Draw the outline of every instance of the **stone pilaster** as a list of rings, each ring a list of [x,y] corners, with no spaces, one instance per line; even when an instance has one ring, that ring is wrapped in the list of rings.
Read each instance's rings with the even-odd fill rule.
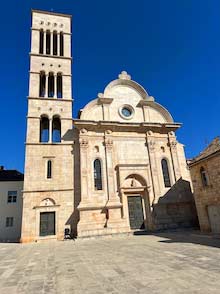
[[[80,147],[80,165],[81,185],[81,201],[79,207],[83,206],[84,203],[88,203],[89,199],[88,182],[88,149],[89,143],[88,141],[87,130],[83,129],[81,130],[80,131],[79,141]]]
[[[152,180],[153,196],[152,202],[156,199],[154,198],[160,194],[160,183],[158,175],[159,172],[157,168],[156,153],[155,154],[156,148],[156,144],[155,140],[153,136],[153,132],[152,131],[148,131],[146,134],[146,142],[148,151],[149,159],[150,171]]]
[[[115,184],[114,175],[113,156],[113,140],[111,136],[111,132],[109,129],[105,134],[105,138],[104,142],[105,146],[106,162],[106,175],[107,181],[108,199],[108,203],[109,205],[120,202],[115,192]]]
[[[180,167],[179,164],[177,150],[177,143],[175,135],[173,132],[169,132],[171,133],[168,133],[168,143],[170,150],[172,160],[173,170],[175,182],[181,177]]]

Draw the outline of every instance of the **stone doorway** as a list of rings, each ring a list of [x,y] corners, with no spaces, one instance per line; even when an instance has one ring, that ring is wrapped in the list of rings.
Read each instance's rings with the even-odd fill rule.
[[[208,208],[208,213],[210,224],[211,229],[212,233],[214,233],[219,234],[220,232],[220,206],[218,205],[209,205]]]
[[[41,212],[40,215],[40,236],[44,237],[45,236],[55,235],[55,212]]]
[[[130,228],[133,229],[143,229],[145,228],[144,221],[144,216],[143,212],[142,199],[140,195],[136,196],[129,196],[127,197],[128,203],[128,210],[129,214]]]

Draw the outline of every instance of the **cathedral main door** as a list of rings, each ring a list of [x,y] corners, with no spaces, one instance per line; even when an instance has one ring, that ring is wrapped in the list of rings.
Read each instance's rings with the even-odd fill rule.
[[[56,235],[55,234],[55,212],[44,212],[40,213],[40,236]]]
[[[128,205],[129,215],[130,225],[131,229],[144,229],[144,220],[143,211],[142,200],[141,196],[128,196]]]

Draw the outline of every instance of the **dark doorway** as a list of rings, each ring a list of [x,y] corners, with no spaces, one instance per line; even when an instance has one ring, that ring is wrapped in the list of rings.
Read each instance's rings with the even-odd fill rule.
[[[55,234],[55,212],[44,212],[40,213],[40,236],[56,235]]]
[[[129,215],[130,225],[131,229],[144,229],[144,218],[143,213],[142,200],[141,196],[129,196],[128,199],[128,205]]]

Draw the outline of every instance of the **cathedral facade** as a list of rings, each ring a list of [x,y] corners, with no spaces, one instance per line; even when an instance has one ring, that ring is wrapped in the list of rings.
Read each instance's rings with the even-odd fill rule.
[[[195,222],[196,214],[190,186],[190,175],[186,163],[183,144],[177,141],[175,132],[181,127],[181,123],[176,123],[168,111],[154,100],[141,85],[131,79],[131,76],[124,71],[116,79],[109,83],[96,99],[89,102],[79,113],[78,118],[73,119],[72,114],[71,35],[71,16],[48,12],[32,10],[32,37],[30,59],[30,75],[28,105],[24,187],[23,196],[23,213],[21,242],[30,242],[45,239],[63,239],[65,229],[69,229],[72,235],[83,237],[129,232],[142,229],[149,231],[160,229],[191,225]]]

